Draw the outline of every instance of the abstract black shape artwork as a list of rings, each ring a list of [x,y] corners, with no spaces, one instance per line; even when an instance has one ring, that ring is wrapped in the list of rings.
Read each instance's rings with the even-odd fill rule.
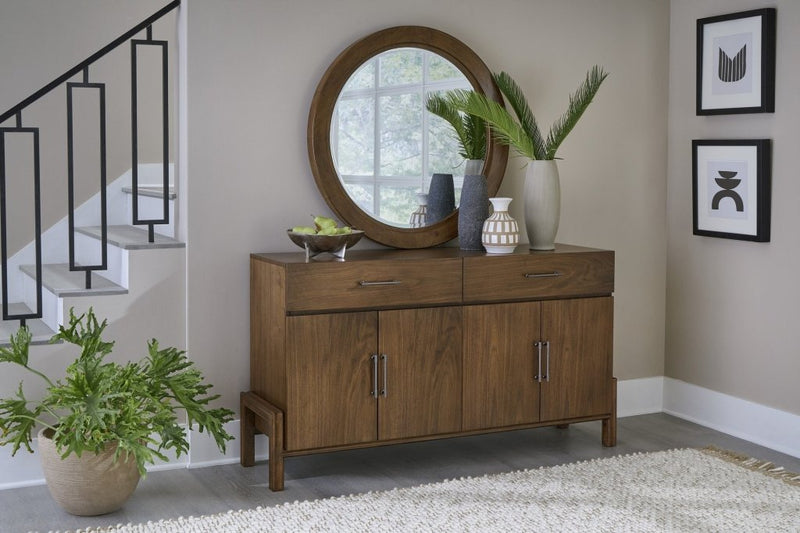
[[[722,48],[719,48],[718,69],[718,77],[723,82],[736,82],[742,80],[746,74],[747,66],[747,45],[745,44],[737,54],[733,58],[729,57]]]
[[[716,172],[722,177],[715,178],[716,183],[721,189],[712,197],[711,210],[719,210],[720,202],[725,198],[729,198],[733,200],[735,204],[736,212],[744,212],[744,202],[739,193],[734,190],[740,185],[742,179],[733,179],[739,173],[736,171],[724,171],[720,170]]]

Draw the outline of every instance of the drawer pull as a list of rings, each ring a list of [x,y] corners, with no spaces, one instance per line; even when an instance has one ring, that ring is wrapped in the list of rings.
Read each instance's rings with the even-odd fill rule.
[[[522,276],[527,279],[540,278],[544,278],[557,277],[561,276],[561,272],[557,271],[545,273],[526,273]]]
[[[378,286],[395,285],[399,285],[403,282],[399,280],[372,281],[362,280],[357,282],[360,287]]]

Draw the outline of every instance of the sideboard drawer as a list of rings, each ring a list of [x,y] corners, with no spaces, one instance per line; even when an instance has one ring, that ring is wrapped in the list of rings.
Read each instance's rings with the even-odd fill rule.
[[[614,253],[609,251],[578,253],[546,253],[537,252],[499,256],[464,257],[464,302],[483,302],[599,295],[611,294],[614,289]]]
[[[461,258],[429,260],[374,261],[291,264],[287,270],[286,311],[293,312],[348,310],[367,308],[373,309],[443,304],[460,304],[462,297],[462,277]]]

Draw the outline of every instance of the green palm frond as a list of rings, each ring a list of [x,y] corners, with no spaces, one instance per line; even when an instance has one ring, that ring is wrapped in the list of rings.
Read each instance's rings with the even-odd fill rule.
[[[587,74],[585,79],[574,94],[570,96],[568,109],[552,126],[548,135],[546,143],[547,148],[545,159],[554,159],[556,151],[576,124],[591,102],[601,85],[608,75],[601,67],[595,65]]]
[[[451,125],[461,147],[460,155],[466,159],[481,159],[485,158],[486,142],[486,124],[483,119],[469,114],[461,113],[454,107],[451,94],[445,93],[444,95],[430,94],[426,101],[427,110],[443,119]]]
[[[504,72],[493,74],[493,78],[516,115],[517,120],[500,104],[481,94],[470,91],[457,90],[448,92],[447,96],[452,99],[453,106],[460,111],[482,118],[488,123],[497,141],[513,147],[519,154],[534,160],[553,160],[559,147],[574,127],[593,99],[608,74],[600,66],[594,66],[587,74],[586,78],[575,93],[570,96],[568,109],[552,126],[546,139],[542,137],[539,127],[526,99],[520,88],[510,75]]]
[[[536,149],[532,140],[525,130],[501,104],[489,99],[485,95],[471,91],[456,90],[449,92],[454,105],[457,109],[466,113],[480,117],[490,125],[495,137],[499,142],[512,146],[519,154],[536,160]]]
[[[542,137],[536,120],[522,91],[518,85],[508,73],[504,72],[497,74],[493,74],[493,78],[501,92],[513,109],[523,129],[530,138],[535,147],[536,159],[543,159],[546,152],[545,143]]]

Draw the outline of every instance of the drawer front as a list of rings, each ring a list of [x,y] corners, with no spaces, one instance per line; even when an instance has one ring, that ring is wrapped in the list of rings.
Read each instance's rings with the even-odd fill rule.
[[[301,312],[388,308],[460,303],[462,296],[462,277],[461,258],[433,260],[369,261],[296,264],[289,265],[287,275],[286,312]]]
[[[614,287],[614,251],[598,251],[594,252],[540,254],[536,253],[501,256],[464,257],[464,303],[520,300],[540,298],[553,298],[612,294]]]

